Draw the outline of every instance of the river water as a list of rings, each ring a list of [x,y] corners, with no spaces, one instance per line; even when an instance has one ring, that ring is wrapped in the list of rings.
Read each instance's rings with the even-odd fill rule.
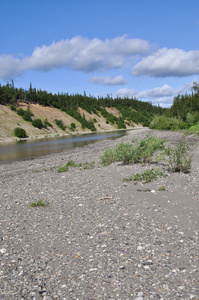
[[[122,131],[118,131],[102,133],[82,134],[84,135],[69,136],[59,137],[40,139],[32,141],[31,140],[15,142],[15,143],[0,144],[0,164],[23,160],[28,159],[32,159],[38,157],[44,156],[49,154],[58,153],[70,149],[77,147],[81,147],[91,143],[93,143],[99,140],[106,139],[111,139],[120,137],[127,132],[123,129]]]

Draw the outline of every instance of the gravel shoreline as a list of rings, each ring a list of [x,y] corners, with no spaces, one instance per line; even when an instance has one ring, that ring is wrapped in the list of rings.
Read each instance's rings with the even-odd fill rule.
[[[1,193],[0,214],[0,299],[43,299],[47,300],[52,299],[120,299],[124,300],[169,299],[199,299],[199,245],[198,241],[199,199],[199,137],[187,136],[188,141],[195,144],[191,173],[186,174],[174,173],[145,185],[130,182],[124,183],[123,178],[152,167],[139,164],[127,165],[116,163],[106,167],[98,167],[99,157],[105,147],[113,146],[121,140],[128,142],[135,136],[143,137],[148,133],[173,141],[183,138],[181,133],[154,131],[147,129],[141,129],[137,131],[129,131],[125,137],[114,140],[105,140],[80,148],[31,160],[0,165],[0,189]],[[76,164],[95,161],[95,167],[91,169],[69,168],[68,172],[58,173],[57,168],[66,164],[68,160],[74,160]],[[31,208],[29,204],[40,199],[50,202],[48,207]],[[138,192],[139,189],[150,188],[153,192]],[[166,187],[166,191],[157,191],[162,184]],[[160,168],[166,169],[165,164],[160,164]]]

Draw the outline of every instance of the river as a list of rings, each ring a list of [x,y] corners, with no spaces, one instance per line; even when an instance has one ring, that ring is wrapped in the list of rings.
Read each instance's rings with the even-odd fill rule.
[[[102,133],[96,133],[79,135],[59,137],[48,138],[35,140],[20,141],[14,143],[0,144],[0,164],[4,163],[8,163],[27,159],[31,159],[55,153],[59,153],[63,151],[77,147],[81,147],[91,143],[93,143],[99,140],[106,139],[111,139],[120,137],[126,134],[126,130],[121,130],[123,131],[118,131]]]

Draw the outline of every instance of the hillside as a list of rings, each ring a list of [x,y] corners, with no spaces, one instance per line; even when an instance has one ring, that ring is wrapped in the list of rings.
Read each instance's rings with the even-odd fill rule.
[[[55,136],[91,132],[88,128],[83,129],[80,123],[74,118],[59,109],[52,107],[48,106],[44,106],[37,104],[29,104],[22,102],[18,102],[17,109],[21,108],[25,111],[29,108],[33,115],[31,119],[41,119],[43,123],[45,119],[52,124],[52,127],[48,126],[46,130],[46,128],[39,129],[33,126],[31,122],[26,121],[19,115],[15,111],[11,110],[10,106],[4,105],[0,105],[0,141],[2,142],[8,140],[10,141],[18,139],[14,135],[14,129],[17,127],[23,128],[26,132],[29,138],[34,138]],[[85,110],[79,107],[78,111],[82,117],[83,115],[87,121],[94,120],[95,127],[98,132],[103,131],[108,131],[117,130],[117,124],[108,124],[105,118],[100,113],[96,114],[92,112],[91,114]],[[113,114],[113,116],[120,117],[120,113],[115,107],[111,108],[106,108],[108,113]],[[64,131],[56,125],[55,120],[61,120],[66,127]],[[140,125],[131,122],[125,125],[127,129]],[[73,130],[70,129],[72,122],[77,127]]]
[[[78,94],[69,95],[68,93],[54,94],[33,88],[31,84],[29,90],[14,87],[14,82],[2,86],[0,83],[0,140],[10,139],[11,140],[16,139],[14,136],[14,130],[19,127],[17,136],[22,137],[36,138],[40,137],[82,133],[90,132],[109,131],[121,129],[128,129],[137,126],[148,127],[155,115],[164,113],[165,109],[148,102],[143,102],[134,98],[112,98],[108,95],[105,97],[96,97]]]

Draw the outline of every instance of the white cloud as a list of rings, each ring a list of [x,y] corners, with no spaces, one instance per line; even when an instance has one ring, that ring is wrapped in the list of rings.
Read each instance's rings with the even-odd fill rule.
[[[118,97],[123,98],[127,97],[130,98],[136,97],[138,91],[136,90],[126,88],[122,88],[120,89],[116,92],[114,94],[114,98]]]
[[[152,89],[150,89],[143,91],[138,94],[138,97],[143,98],[154,98],[163,97],[172,96],[176,94],[175,88],[174,90],[171,86],[170,86],[166,84],[161,87],[157,87]]]
[[[125,67],[128,62],[132,59],[132,57],[146,54],[150,47],[149,43],[141,39],[131,39],[126,36],[118,37],[111,39],[107,39],[103,41],[97,38],[90,40],[79,36],[77,36],[71,39],[63,40],[58,42],[54,42],[49,46],[44,45],[40,47],[35,48],[31,56],[19,60],[10,55],[0,55],[0,62],[3,61],[3,68],[1,65],[0,77],[5,79],[25,70],[41,70],[48,71],[59,68],[64,67],[85,72],[91,72],[99,70],[101,71]]]
[[[190,92],[193,85],[193,81],[192,81],[181,86],[180,88],[176,89],[166,84],[161,87],[156,87],[152,89],[145,90],[137,94],[138,99],[146,99],[149,101],[150,101],[155,104],[160,104],[160,106],[168,106],[172,105],[174,97],[181,93]]]
[[[162,97],[154,99],[150,102],[154,105],[158,105],[162,107],[171,107],[171,106],[173,102],[173,97]]]
[[[189,51],[187,52],[183,50],[179,49],[171,49],[163,48],[144,58],[131,69],[131,74],[135,76],[142,75],[146,75],[156,77],[164,77],[173,76],[180,77],[187,76],[195,74],[199,74],[199,51]]]
[[[148,89],[138,93],[138,97],[143,98],[154,98],[175,96],[178,94],[186,92],[190,92],[193,85],[193,81],[185,84],[180,87],[181,88],[176,89],[166,84],[161,87],[156,87],[152,89]]]
[[[12,77],[13,75],[17,75],[20,70],[20,65],[21,63],[19,59],[17,59],[10,55],[1,55],[0,58],[0,78],[6,79]]]
[[[129,81],[122,76],[120,75],[115,77],[105,76],[96,76],[90,79],[90,81],[96,84],[107,85],[124,85]]]

